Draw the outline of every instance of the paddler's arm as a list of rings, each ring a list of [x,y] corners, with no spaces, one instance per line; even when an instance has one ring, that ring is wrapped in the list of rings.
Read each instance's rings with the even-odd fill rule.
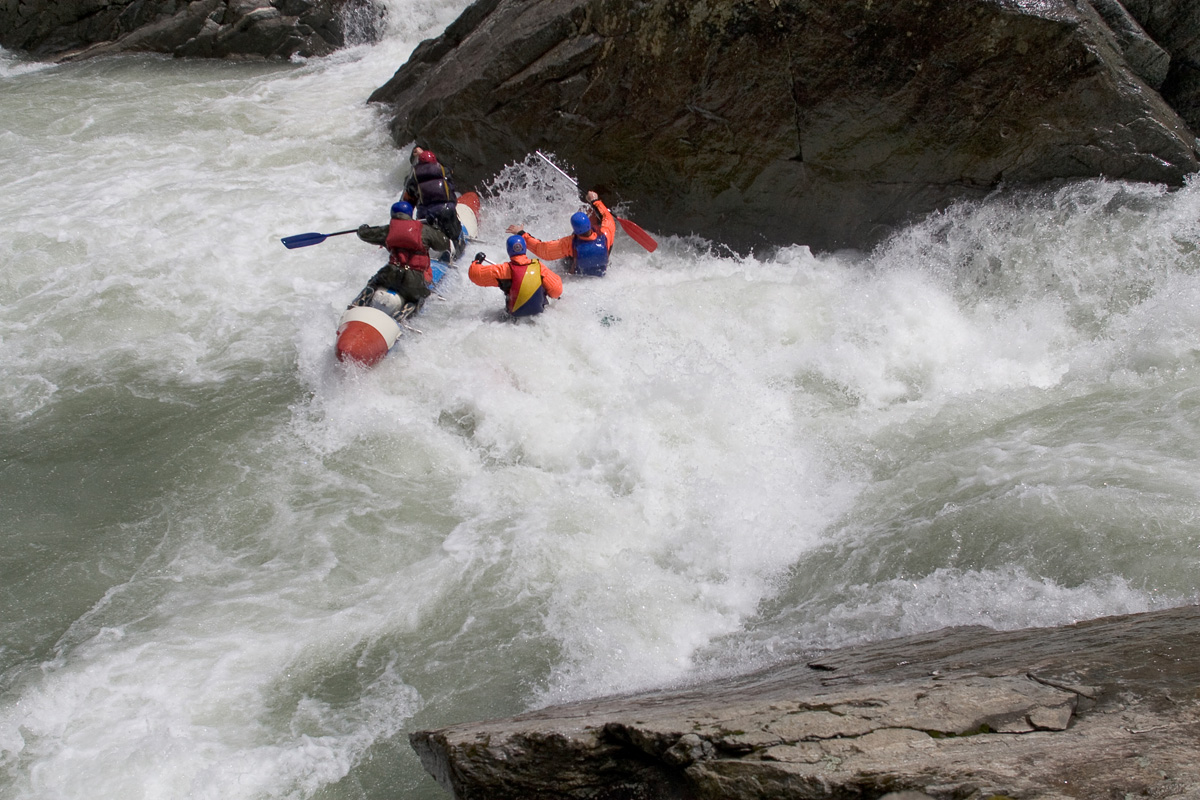
[[[385,245],[388,232],[390,226],[371,226],[364,224],[357,229],[357,236],[364,242],[381,246]]]
[[[539,263],[542,282],[548,296],[553,299],[560,298],[563,290],[563,286],[561,277],[544,265]]]
[[[511,234],[519,234],[525,239],[528,250],[541,259],[552,261],[565,258],[571,255],[571,242],[572,236],[567,236],[557,240],[545,241],[540,240],[526,232],[517,225],[512,225],[506,230]]]
[[[429,224],[422,221],[422,240],[424,245],[429,249],[431,253],[439,253],[451,250],[451,243],[447,236],[441,231]]]
[[[488,264],[482,263],[485,258],[484,253],[478,253],[468,269],[468,277],[474,284],[485,287],[498,286],[501,279],[509,279],[511,275],[506,264]]]
[[[616,223],[614,217],[606,206],[599,198],[595,192],[588,192],[588,201],[597,212],[601,218],[600,231],[605,236],[609,250],[613,247],[615,237]]]

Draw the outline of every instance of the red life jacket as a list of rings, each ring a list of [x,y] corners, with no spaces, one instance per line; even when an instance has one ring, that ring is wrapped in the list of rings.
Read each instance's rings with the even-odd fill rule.
[[[423,273],[424,280],[428,283],[432,281],[432,269],[428,250],[422,241],[422,223],[414,220],[392,219],[389,224],[389,228],[385,244],[390,254],[389,263]]]

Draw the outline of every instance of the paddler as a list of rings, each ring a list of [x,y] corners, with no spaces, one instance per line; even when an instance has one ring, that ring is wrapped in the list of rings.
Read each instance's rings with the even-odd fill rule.
[[[378,271],[351,305],[361,306],[369,303],[376,289],[392,290],[407,302],[419,303],[431,294],[427,284],[432,281],[431,251],[445,258],[449,257],[450,243],[444,233],[430,225],[414,220],[412,204],[399,200],[391,206],[391,221],[385,226],[361,225],[357,230],[358,237],[366,242],[386,247],[389,254],[389,262]]]
[[[505,293],[507,313],[514,317],[532,316],[541,313],[548,304],[548,298],[558,299],[562,293],[562,280],[559,276],[536,259],[532,259],[527,255],[525,239],[519,235],[511,235],[506,242],[506,249],[510,260],[502,264],[485,263],[485,253],[477,253],[468,270],[468,277],[474,284],[485,287],[497,286]]]
[[[452,243],[464,244],[462,226],[457,214],[457,194],[451,174],[433,152],[415,145],[409,157],[412,171],[407,179],[401,199],[413,204],[417,218],[429,221],[440,229]]]
[[[524,231],[520,225],[510,225],[507,233],[521,235],[530,251],[540,258],[551,261],[569,258],[567,270],[570,274],[593,276],[605,275],[615,235],[615,218],[593,190],[586,194],[587,210],[574,213],[570,219],[572,234],[555,240],[542,241]]]

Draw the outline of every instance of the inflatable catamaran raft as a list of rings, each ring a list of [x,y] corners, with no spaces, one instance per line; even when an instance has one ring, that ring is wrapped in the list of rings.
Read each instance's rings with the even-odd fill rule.
[[[367,366],[374,365],[384,358],[393,347],[400,336],[406,322],[421,310],[425,301],[419,303],[407,302],[394,292],[377,288],[368,304],[348,308],[339,321],[336,334],[336,356],[341,361],[351,361]],[[457,212],[466,239],[475,238],[478,232],[479,196],[472,191],[458,197]],[[454,264],[454,260],[431,259],[432,279],[427,285],[434,291]]]

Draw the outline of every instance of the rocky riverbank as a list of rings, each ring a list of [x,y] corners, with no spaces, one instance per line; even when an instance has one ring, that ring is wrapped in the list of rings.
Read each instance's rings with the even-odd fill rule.
[[[127,52],[161,53],[181,57],[242,59],[284,59],[327,55],[344,46],[349,39],[369,40],[375,35],[383,9],[371,0],[130,0],[23,0],[0,4],[0,46],[50,60],[68,60]]]
[[[470,723],[412,734],[411,741],[429,772],[459,800],[635,800],[708,800],[877,798],[893,792],[912,792],[939,800],[1110,798],[1200,798],[1200,607],[1191,606],[1158,612],[1093,620],[1066,627],[1002,632],[978,627],[960,628],[833,651],[808,660],[710,684],[550,708],[504,720]]]

